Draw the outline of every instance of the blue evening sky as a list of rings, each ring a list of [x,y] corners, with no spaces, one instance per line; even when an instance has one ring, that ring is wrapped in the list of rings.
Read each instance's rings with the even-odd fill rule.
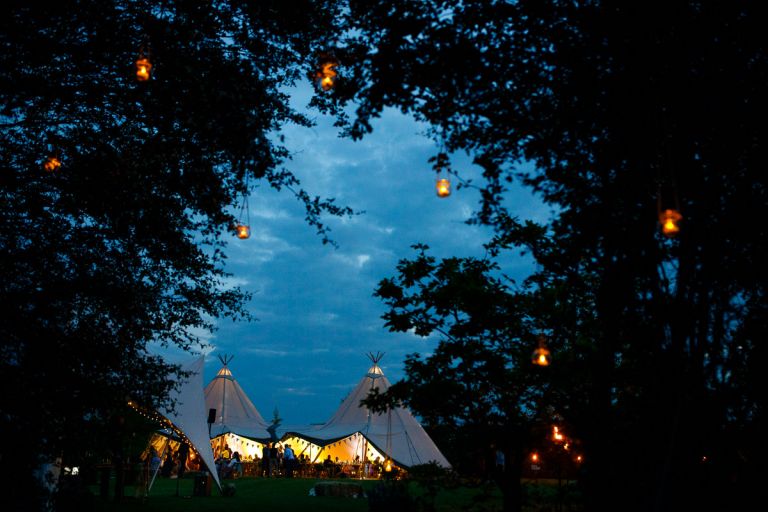
[[[325,245],[304,220],[303,206],[287,190],[279,193],[261,185],[249,198],[252,237],[246,241],[233,238],[227,249],[230,281],[253,293],[248,308],[258,320],[250,323],[221,320],[214,335],[204,337],[208,343],[204,380],[208,383],[220,367],[219,354],[235,355],[229,369],[268,422],[277,406],[285,424],[325,422],[370,366],[366,353],[383,351],[382,369],[392,382],[402,377],[404,356],[409,353],[429,354],[438,339],[390,332],[383,326],[384,303],[371,295],[380,279],[394,275],[397,261],[414,255],[411,244],[426,243],[435,257],[484,256],[483,246],[491,230],[463,223],[478,204],[479,193],[471,189],[455,190],[449,198],[439,199],[434,192],[435,175],[427,160],[439,150],[424,134],[426,127],[398,111],[388,110],[373,124],[374,132],[359,142],[339,138],[332,118],[315,114],[315,128],[288,127],[283,133],[294,158],[287,164],[310,194],[336,198],[338,203],[366,213],[352,218],[326,218],[339,249]],[[507,196],[511,211],[521,217],[544,221],[549,211],[525,189],[516,188]],[[504,259],[502,271],[515,278],[523,278],[531,269],[530,258],[512,254]],[[466,155],[452,155],[452,164],[463,176],[479,178],[479,170]],[[296,108],[304,108],[313,92],[308,83],[291,90]]]

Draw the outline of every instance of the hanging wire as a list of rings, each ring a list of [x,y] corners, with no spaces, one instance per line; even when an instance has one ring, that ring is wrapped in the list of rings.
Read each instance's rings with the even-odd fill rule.
[[[439,146],[438,154],[430,159],[430,162],[433,162],[433,168],[437,174],[436,181],[436,192],[439,198],[444,198],[450,196],[451,192],[451,184],[448,175],[450,175],[450,162],[443,137],[441,139]]]
[[[139,53],[135,63],[135,67],[136,79],[141,82],[146,82],[151,78],[153,65],[151,59],[148,35],[146,33],[142,35],[142,42],[139,49]]]
[[[672,145],[670,141],[671,135],[667,133],[665,120],[663,119],[664,111],[659,116],[659,125],[661,136],[661,161],[658,166],[657,175],[657,211],[658,219],[663,235],[668,238],[674,237],[680,231],[679,222],[684,218],[681,214],[676,181],[674,160],[672,154]]]
[[[246,170],[245,175],[245,187],[242,195],[242,199],[238,216],[237,224],[235,228],[237,237],[241,239],[245,239],[249,238],[251,233],[250,226],[250,217],[248,197],[249,191],[249,175]]]

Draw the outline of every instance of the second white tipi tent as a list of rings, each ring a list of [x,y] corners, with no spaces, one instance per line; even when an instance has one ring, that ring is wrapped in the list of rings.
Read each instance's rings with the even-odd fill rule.
[[[433,462],[444,468],[450,468],[450,464],[410,411],[403,407],[397,407],[384,413],[371,412],[367,407],[360,407],[361,400],[365,399],[373,388],[383,393],[391,386],[378,363],[384,354],[369,355],[373,365],[350,394],[343,401],[338,409],[328,422],[320,426],[289,433],[297,438],[320,448],[313,458],[319,460],[328,455],[341,461],[370,460],[380,456],[383,460],[391,459],[396,465],[407,468],[415,465]]]

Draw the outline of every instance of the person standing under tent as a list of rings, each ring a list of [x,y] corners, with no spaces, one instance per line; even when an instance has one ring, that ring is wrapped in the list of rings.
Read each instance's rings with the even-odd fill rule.
[[[170,448],[166,450],[166,456],[164,461],[160,472],[160,476],[166,478],[170,477],[174,469],[175,463],[172,450]]]
[[[292,478],[296,460],[294,452],[290,444],[287,444],[284,451],[283,458],[285,470],[285,476],[288,478]]]
[[[262,476],[265,477],[270,477],[270,448],[269,444],[264,444],[262,447],[262,456],[261,460]]]
[[[269,476],[277,476],[278,466],[278,461],[279,451],[277,446],[273,442],[270,447],[269,456]]]

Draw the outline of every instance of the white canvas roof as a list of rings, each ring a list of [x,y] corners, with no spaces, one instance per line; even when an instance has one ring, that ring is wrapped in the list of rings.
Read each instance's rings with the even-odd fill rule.
[[[390,387],[390,383],[378,365],[381,355],[372,358],[374,364],[351,393],[346,398],[329,421],[318,427],[308,427],[304,429],[297,429],[294,433],[316,444],[324,445],[344,439],[359,433],[381,453],[392,458],[399,466],[408,467],[433,461],[445,468],[451,468],[449,463],[410,411],[402,406],[381,414],[371,412],[367,407],[360,407],[360,401],[368,396],[371,389],[376,388],[381,394]]]
[[[175,402],[175,413],[162,408],[158,412],[164,416],[179,430],[186,436],[192,446],[198,453],[204,462],[217,485],[221,487],[215,467],[215,462],[208,434],[207,411],[203,395],[203,373],[204,357],[202,356],[182,365],[182,370],[190,372],[190,376],[180,385],[179,389],[171,391],[170,396]]]
[[[204,390],[206,413],[210,409],[216,409],[216,420],[211,429],[211,436],[215,437],[230,432],[238,435],[255,439],[266,439],[270,437],[266,429],[268,425],[246,394],[237,382],[228,367],[231,358],[219,357],[224,365]]]

